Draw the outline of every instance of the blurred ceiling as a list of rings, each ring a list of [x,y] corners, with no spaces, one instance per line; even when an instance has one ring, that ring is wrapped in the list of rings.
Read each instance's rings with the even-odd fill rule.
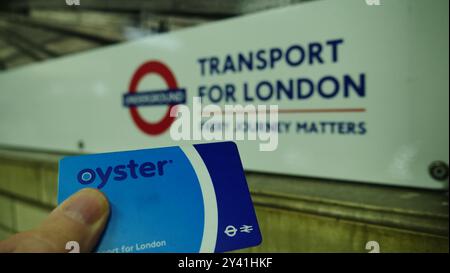
[[[243,14],[302,2],[302,0],[147,0],[28,0],[0,0],[0,71],[68,54],[150,35],[179,29]]]

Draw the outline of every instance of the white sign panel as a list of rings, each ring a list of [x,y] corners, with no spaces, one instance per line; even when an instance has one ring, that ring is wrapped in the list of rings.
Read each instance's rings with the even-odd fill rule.
[[[259,151],[259,141],[249,140],[237,141],[246,170],[438,189],[448,187],[448,178],[441,181],[430,177],[429,166],[438,160],[448,165],[449,53],[448,0],[410,0],[380,1],[380,5],[371,5],[359,0],[311,2],[121,44],[0,73],[0,144],[66,151],[78,151],[78,142],[83,141],[86,152],[102,152],[183,144],[197,140],[177,142],[171,138],[170,129],[176,119],[169,115],[173,101],[192,107],[193,97],[202,97],[202,104],[213,104],[223,107],[227,104],[254,105],[278,105],[278,123],[266,123],[266,129],[278,131],[278,145],[274,151]],[[236,123],[232,130],[253,129]],[[219,111],[218,116],[227,116],[226,111]]]

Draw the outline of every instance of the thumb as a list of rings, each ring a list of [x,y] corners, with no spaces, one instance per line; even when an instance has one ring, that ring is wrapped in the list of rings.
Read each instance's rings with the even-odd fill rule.
[[[17,234],[0,243],[0,252],[68,252],[65,247],[67,242],[71,241],[75,241],[79,244],[81,252],[89,252],[95,247],[104,229],[108,219],[109,213],[109,204],[105,196],[100,191],[93,189],[87,188],[81,190],[70,197],[59,206],[55,208],[39,227],[33,230]]]

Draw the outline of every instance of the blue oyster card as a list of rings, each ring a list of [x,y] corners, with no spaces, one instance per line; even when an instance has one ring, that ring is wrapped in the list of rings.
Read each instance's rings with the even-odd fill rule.
[[[97,188],[105,194],[110,202],[111,212],[110,218],[103,236],[97,248],[97,252],[224,252],[259,245],[262,239],[237,147],[233,142],[212,143],[169,147],[120,152],[64,157],[60,162],[59,175],[58,203],[62,202],[75,192],[86,187]]]

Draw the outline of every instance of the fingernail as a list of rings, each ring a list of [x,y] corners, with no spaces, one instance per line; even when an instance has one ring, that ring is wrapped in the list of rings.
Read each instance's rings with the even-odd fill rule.
[[[109,210],[108,206],[108,202],[105,196],[99,191],[94,189],[87,188],[81,190],[72,196],[67,200],[63,203],[62,209],[65,215],[81,223],[90,225],[96,222],[104,216]]]

